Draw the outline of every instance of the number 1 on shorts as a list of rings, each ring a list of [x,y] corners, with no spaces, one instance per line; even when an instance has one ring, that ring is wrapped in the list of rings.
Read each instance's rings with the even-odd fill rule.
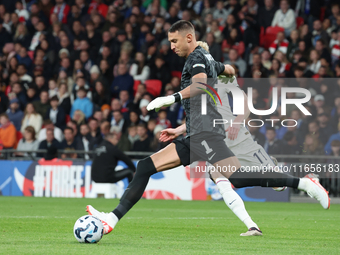
[[[204,147],[206,150],[206,154],[208,154],[212,152],[213,151],[209,146],[205,140],[204,139],[201,143]]]

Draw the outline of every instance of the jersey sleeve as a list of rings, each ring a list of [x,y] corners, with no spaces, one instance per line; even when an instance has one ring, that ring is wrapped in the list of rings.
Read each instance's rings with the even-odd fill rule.
[[[208,74],[206,73],[208,73],[207,69],[209,65],[209,63],[206,58],[202,55],[198,53],[193,56],[190,62],[191,73],[191,77],[192,77],[197,74],[202,73]]]
[[[191,73],[191,77],[192,77],[197,74],[202,73],[203,73],[207,74],[207,70],[206,72],[207,66],[207,61],[199,56],[195,56],[191,61],[190,63]]]
[[[220,62],[215,61],[215,67],[217,74],[218,75],[222,74],[224,72],[225,68],[224,64]]]

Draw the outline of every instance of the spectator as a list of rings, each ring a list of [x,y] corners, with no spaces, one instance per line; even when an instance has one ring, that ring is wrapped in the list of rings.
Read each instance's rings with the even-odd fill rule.
[[[264,147],[265,151],[270,155],[273,154],[273,155],[277,154],[281,154],[281,145],[280,141],[276,139],[276,133],[275,128],[269,127],[266,130],[266,141],[263,147]]]
[[[264,6],[259,8],[258,15],[258,20],[259,26],[264,27],[265,30],[267,27],[271,26],[272,21],[274,18],[274,16],[278,8],[278,7],[274,5],[274,1],[272,0],[264,0]]]
[[[280,9],[277,10],[272,21],[271,26],[276,26],[283,27],[285,30],[285,35],[289,37],[290,32],[296,28],[296,23],[294,11],[291,9],[289,9],[289,4],[288,0],[281,0],[280,3]]]
[[[38,113],[42,116],[45,117],[48,110],[50,106],[49,101],[49,96],[47,91],[41,91],[40,96],[40,101],[37,101],[33,102],[34,107],[37,113]]]
[[[61,150],[68,150],[73,151],[77,150],[77,143],[75,139],[74,130],[70,127],[66,127],[64,130],[64,140],[61,142],[60,147]],[[77,154],[73,153],[72,154],[66,153],[68,154],[65,153],[61,154],[61,158],[77,158]]]
[[[267,77],[268,75],[268,70],[261,62],[261,55],[257,53],[256,53],[252,55],[252,64],[250,65],[248,65],[247,70],[244,76],[244,77],[248,77],[248,78],[252,77],[252,74],[254,70],[259,70],[261,73],[262,77]],[[268,51],[267,50],[269,57],[270,59],[270,55]],[[270,62],[270,65],[272,65],[272,62]]]
[[[298,30],[292,30],[291,34],[290,35],[290,42],[289,42],[286,55],[287,59],[292,60],[293,58],[293,54],[294,54],[297,49],[298,51],[299,34]]]
[[[326,144],[327,140],[327,135],[324,134],[320,132],[320,128],[318,123],[315,119],[315,121],[311,121],[308,125],[308,133],[314,137],[315,139],[319,139],[319,143],[322,144]]]
[[[320,20],[315,20],[313,23],[312,40],[312,45],[314,46],[316,45],[316,41],[320,39],[328,45],[330,39],[328,33],[324,30],[323,29],[322,24]]]
[[[116,126],[114,126],[110,128],[110,132],[117,136],[116,137],[116,138],[118,141],[117,145],[116,143],[117,148],[121,150],[122,151],[130,151],[132,147],[132,143],[129,139],[127,134],[123,134],[121,130]],[[130,126],[128,130],[132,129],[131,128]],[[136,128],[135,126],[132,127]]]
[[[91,141],[90,142],[92,146],[93,149],[97,148],[97,146],[101,143],[103,139],[102,135],[100,131],[98,120],[94,118],[91,118],[89,121],[88,125],[90,129],[90,137]]]
[[[24,64],[28,70],[31,70],[32,65],[32,61],[30,57],[27,55],[27,51],[25,47],[21,47],[19,51],[19,54],[16,55],[17,60],[18,58],[18,63],[20,64]]]
[[[45,81],[45,79],[41,74],[40,76],[36,76],[34,79],[34,84],[36,92],[40,95],[41,92],[43,91],[47,91],[49,89],[49,85],[48,87]],[[53,81],[52,79],[53,83],[55,83],[54,79]]]
[[[324,148],[325,153],[326,155],[330,155],[331,151],[332,153],[331,146],[332,142],[336,140],[340,141],[340,121],[338,124],[338,133],[331,135],[329,139]]]
[[[80,136],[77,142],[77,150],[84,151],[86,151],[87,152],[92,150],[91,143],[90,145],[91,139],[90,134],[90,130],[87,124],[82,124],[80,127]],[[87,154],[79,154],[78,157],[85,158],[86,160],[91,159],[89,158],[93,155]]]
[[[4,149],[13,149],[16,147],[17,141],[16,131],[15,126],[11,123],[9,118],[6,113],[2,113],[4,114],[0,114],[0,125],[1,123],[0,130],[0,147],[2,147]]]
[[[127,123],[124,119],[122,113],[120,111],[116,110],[117,111],[113,111],[112,116],[111,123],[111,127],[117,126],[117,128],[118,126],[120,130],[123,134],[125,132],[127,127]]]
[[[113,81],[110,88],[112,96],[117,98],[119,96],[119,92],[122,90],[126,90],[129,91],[130,96],[132,99],[133,95],[133,86],[134,82],[133,78],[128,72],[127,65],[125,64],[119,64],[118,69],[118,75]]]
[[[139,108],[141,113],[139,117],[141,121],[144,121],[142,122],[147,123],[151,117],[151,113],[146,109],[147,105],[151,102],[150,101],[144,98],[140,101]]]
[[[8,110],[6,111],[7,115],[12,123],[13,123],[17,131],[20,131],[22,119],[23,119],[24,113],[20,110],[19,105],[19,100],[15,98],[10,101],[10,105]]]
[[[47,111],[46,114],[45,119],[50,119],[56,127],[57,127],[63,130],[66,124],[65,121],[66,116],[64,110],[61,106],[58,106],[59,102],[59,100],[57,96],[53,96],[50,100],[50,107]]]
[[[280,51],[285,54],[286,54],[288,49],[289,44],[288,40],[285,39],[285,36],[283,32],[279,32],[278,34],[277,32],[277,37],[275,41],[270,45],[269,50],[273,56],[276,51]],[[284,1],[286,0],[281,0]]]
[[[27,126],[24,131],[23,134],[23,138],[21,138],[18,144],[17,149],[18,151],[22,150],[23,151],[28,151],[30,152],[38,150],[39,145],[39,141],[37,139],[36,141],[36,136],[35,129],[31,126]],[[30,154],[21,152],[16,152],[15,155],[18,156],[27,156]],[[30,155],[34,156],[37,154],[33,153]]]
[[[121,112],[123,113],[124,119],[128,119],[128,115],[131,107],[133,107],[133,104],[129,98],[129,92],[126,90],[121,90],[119,95],[119,99],[121,104]]]
[[[158,113],[157,125],[159,125],[163,127],[163,129],[169,128],[173,127],[171,125],[171,123],[167,118],[167,111],[165,110],[160,110]]]
[[[162,82],[163,88],[171,79],[171,75],[169,72],[169,68],[168,66],[163,59],[162,56],[158,55],[155,59],[155,61],[153,65],[151,66],[150,77],[148,78],[153,79],[161,80]]]
[[[213,18],[219,22],[219,25],[224,25],[229,13],[228,12],[225,8],[224,10],[224,2],[222,1],[217,1],[216,5],[216,9],[213,13]]]
[[[3,18],[2,20],[0,16],[0,49],[4,49],[3,48],[6,43],[8,43],[12,41],[10,34],[7,31],[3,26]]]
[[[243,77],[245,73],[246,69],[246,62],[238,56],[238,54],[237,50],[236,50],[232,48],[232,49],[229,50],[229,60],[225,61],[224,60],[224,64],[230,64],[230,65],[234,64],[238,67],[240,72],[240,76]]]
[[[134,142],[133,146],[132,151],[151,151],[150,144],[151,141],[150,140],[148,136],[147,129],[145,125],[146,124],[138,124],[137,129],[137,133],[139,137],[139,139],[138,140]]]
[[[107,4],[102,3],[102,0],[94,0],[89,6],[88,10],[88,14],[91,14],[95,10],[104,18],[106,18],[108,11],[109,8],[108,8]]]
[[[46,140],[47,130],[52,130],[54,133],[53,137],[59,141],[61,143],[64,138],[62,130],[57,127],[56,128],[51,120],[45,120],[44,123],[44,128],[39,131],[38,139],[40,142]]]
[[[320,155],[318,156],[324,155],[323,147],[318,137],[311,134],[307,134],[305,138],[305,140],[303,150],[303,154],[311,156],[316,155]],[[312,157],[304,159],[304,163],[308,164],[313,163],[321,163],[325,160],[321,159],[316,159]]]
[[[129,114],[129,119],[127,121],[128,124],[127,125],[128,127],[133,126],[137,126],[140,122],[139,115],[137,111],[133,110],[131,110]]]
[[[340,58],[340,31],[338,31],[337,36],[337,41],[333,46],[331,51],[332,63],[333,65],[337,64]]]
[[[50,14],[54,13],[57,14],[58,21],[64,24],[67,24],[67,18],[70,11],[70,7],[65,2],[64,4],[64,0],[56,0],[56,5],[52,8],[51,9]]]
[[[105,120],[106,121],[102,121],[100,125],[100,132],[102,136],[103,137],[104,137],[108,134],[110,133],[110,129],[111,127],[109,122]]]
[[[284,155],[300,155],[302,151],[301,148],[302,147],[298,145],[297,139],[294,133],[295,132],[289,131],[285,133],[283,137],[283,141],[281,153]],[[299,162],[299,159],[285,158],[284,161],[287,162],[291,163],[295,162]]]
[[[232,48],[236,50],[237,50],[239,56],[242,56],[245,50],[245,46],[243,40],[242,42],[240,34],[238,34],[238,30],[235,28],[234,27],[231,31],[229,36],[224,40],[223,39],[222,48],[224,60],[228,60],[229,58],[228,54],[230,49]]]
[[[87,98],[91,100],[92,98],[92,93],[90,89],[90,87],[86,82],[85,77],[81,76],[76,78],[76,84],[73,89],[73,91],[71,95],[71,102],[73,102],[75,101],[77,97],[77,93],[80,88],[84,88],[87,91],[86,96]]]
[[[49,98],[53,98],[52,97],[57,95],[58,93],[58,88],[57,84],[54,80],[50,80],[48,84],[48,90]]]
[[[161,132],[163,129],[164,128],[160,125],[157,125],[153,131],[154,135],[153,141],[151,142],[150,146],[151,150],[156,152],[166,147],[169,143],[170,142],[160,142],[159,140]]]
[[[19,101],[19,105],[22,107],[24,107],[27,103],[27,99],[26,94],[25,94],[21,84],[17,82],[15,82],[12,86],[12,92],[15,93],[16,97]]]
[[[331,10],[332,14],[329,18],[333,26],[337,26],[337,19],[340,15],[340,7],[338,3],[333,3],[331,7]]]
[[[4,92],[0,90],[0,114],[5,112],[7,108],[8,104],[8,98],[5,93],[2,93]]]
[[[136,63],[132,64],[130,70],[130,74],[133,78],[134,80],[138,80],[142,82],[143,83],[149,78],[150,74],[150,70],[149,66],[145,64],[145,57],[143,53],[141,52],[137,52],[136,55]]]
[[[59,86],[58,92],[57,94],[59,102],[58,103],[61,108],[63,108],[64,111],[67,116],[70,112],[71,108],[71,102],[69,94],[67,91],[67,84],[65,83],[61,83]]]
[[[95,90],[93,94],[93,100],[92,100],[96,107],[101,107],[106,104],[110,104],[111,100],[110,94],[107,90],[106,88],[100,80],[97,80],[95,83]]]
[[[330,65],[332,60],[330,52],[325,44],[323,40],[320,39],[316,41],[315,50],[317,50],[318,53],[320,57],[320,59],[325,59]],[[339,34],[339,38],[340,40],[340,36]]]
[[[29,126],[31,126],[34,128],[35,132],[35,134],[38,134],[41,129],[42,125],[42,116],[36,112],[35,107],[33,103],[28,103],[25,110],[23,119],[22,120],[21,129],[21,133],[24,133],[25,128]]]
[[[82,124],[86,123],[86,119],[84,113],[80,110],[76,110],[74,113],[72,120],[76,122],[78,127],[80,127]]]
[[[46,139],[40,142],[38,150],[47,150],[47,152],[45,153],[38,153],[38,157],[42,157],[46,160],[52,160],[52,159],[57,157],[58,156],[57,153],[61,148],[60,142],[59,141],[55,139],[53,129],[47,129],[46,132]]]
[[[206,37],[206,39],[209,49],[209,51],[213,58],[217,61],[221,62],[222,60],[222,53],[221,46],[215,42],[215,37],[213,33],[208,33]]]
[[[72,106],[70,114],[71,118],[73,118],[73,116],[76,110],[81,110],[85,115],[86,119],[87,119],[92,116],[93,110],[93,104],[86,96],[86,92],[85,88],[81,87],[80,87],[77,93],[77,98],[74,102]]]
[[[100,76],[100,71],[98,66],[97,65],[93,65],[91,68],[89,74],[90,72],[90,79],[89,83],[90,87],[95,87],[95,82],[99,80],[103,80],[103,77]]]
[[[38,21],[36,25],[34,26],[35,32],[32,38],[29,48],[30,51],[34,51],[37,47],[39,44],[39,39],[45,29],[45,25],[42,21]]]
[[[340,152],[340,141],[338,140],[333,140],[331,143],[331,149],[332,151],[330,155],[333,156],[339,157],[338,158],[334,160],[335,159],[331,159],[327,160],[327,163],[330,164],[339,164]]]

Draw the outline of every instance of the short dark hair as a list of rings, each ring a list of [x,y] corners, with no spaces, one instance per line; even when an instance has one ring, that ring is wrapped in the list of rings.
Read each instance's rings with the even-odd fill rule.
[[[49,119],[48,119],[44,121],[43,124],[44,126],[49,125],[54,123]]]
[[[142,127],[146,129],[147,129],[146,124],[142,123],[140,123],[136,126],[138,127]]]
[[[283,140],[287,142],[291,141],[294,137],[295,136],[293,132],[291,131],[287,131],[283,138]]]
[[[0,117],[4,117],[9,120],[9,118],[7,114],[6,113],[2,113],[1,115],[0,113]]]
[[[177,31],[179,32],[186,31],[190,30],[194,32],[195,30],[193,24],[191,22],[183,20],[178,20],[180,21],[175,22],[170,28],[168,32],[173,33]]]
[[[272,131],[276,132],[275,128],[273,127],[267,127],[266,130],[266,132],[271,130]]]
[[[64,133],[66,130],[70,130],[73,135],[74,131],[71,127],[65,127],[64,129]]]
[[[294,69],[294,71],[302,71],[303,73],[304,69],[304,68],[300,66],[296,66]]]
[[[58,101],[59,103],[59,99],[57,95],[55,95],[50,99],[50,103],[52,101]]]
[[[79,91],[83,91],[86,95],[87,92],[85,88],[84,87],[80,87],[78,90]]]

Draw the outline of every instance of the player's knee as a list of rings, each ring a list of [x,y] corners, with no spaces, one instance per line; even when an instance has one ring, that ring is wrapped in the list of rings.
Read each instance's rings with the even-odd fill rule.
[[[144,159],[143,159],[138,162],[136,171],[136,175],[146,175],[150,176],[155,173],[157,172],[153,162],[151,158],[152,157],[148,157]]]

